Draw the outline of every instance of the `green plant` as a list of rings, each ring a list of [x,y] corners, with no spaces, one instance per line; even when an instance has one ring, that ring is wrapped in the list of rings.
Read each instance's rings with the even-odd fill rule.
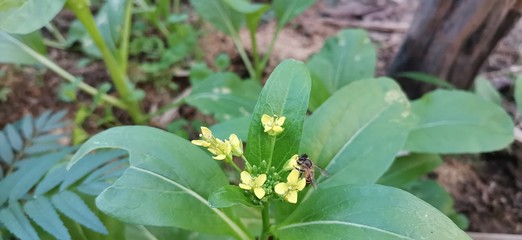
[[[102,210],[128,223],[178,227],[193,231],[216,235],[226,235],[241,239],[267,239],[271,236],[281,239],[311,238],[315,239],[332,238],[425,239],[470,239],[451,220],[430,205],[402,190],[375,184],[386,171],[409,138],[410,132],[418,127],[417,112],[394,81],[388,78],[368,79],[354,82],[342,87],[318,107],[310,117],[306,118],[312,82],[306,65],[291,59],[280,64],[270,76],[260,95],[250,120],[246,149],[234,133],[226,141],[218,139],[210,130],[203,128],[201,138],[192,143],[208,148],[213,156],[183,139],[167,132],[149,127],[135,126],[113,128],[92,137],[76,153],[68,167],[73,167],[91,151],[103,148],[122,148],[130,153],[130,166],[118,180],[97,197],[97,206]],[[329,177],[317,176],[318,188],[304,187],[305,179],[295,168],[300,168],[295,162],[297,153],[307,153],[316,164],[329,172]],[[216,160],[232,165],[237,171],[231,186]],[[248,223],[242,221],[242,215],[254,212]],[[241,161],[234,161],[233,156],[241,157]]]
[[[42,43],[41,35],[37,40],[30,41],[27,36],[15,34],[28,34],[36,31],[47,24],[64,6],[73,11],[82,25],[76,29],[85,29],[90,38],[84,42],[94,43],[97,48],[92,48],[91,53],[101,55],[104,61],[112,81],[122,100],[103,94],[102,98],[112,105],[125,110],[130,114],[134,122],[141,123],[145,122],[145,117],[138,105],[138,92],[126,78],[129,38],[132,19],[133,1],[113,0],[106,4],[99,13],[100,19],[110,19],[122,23],[121,35],[115,36],[115,26],[105,22],[98,25],[89,8],[89,2],[85,0],[77,1],[68,1],[64,0],[54,1],[39,1],[30,0],[17,3],[13,1],[3,5],[0,9],[0,32],[0,41],[7,43],[5,47],[10,48],[3,61],[31,64],[37,62],[44,65],[80,89],[94,96],[100,93],[97,89],[86,84],[60,67],[55,63],[45,57],[41,48],[36,48],[30,43]],[[24,16],[35,16],[25,20]],[[115,40],[119,38],[119,43],[115,46]],[[25,24],[17,24],[22,20]],[[45,8],[49,11],[39,11]],[[34,34],[29,36],[39,36]],[[83,38],[80,33],[79,38]]]
[[[107,221],[106,217],[96,214],[88,206],[92,200],[91,196],[99,194],[101,190],[107,187],[128,165],[123,151],[100,151],[90,156],[90,160],[84,162],[66,171],[66,162],[70,160],[71,154],[77,148],[62,145],[58,142],[66,135],[56,132],[67,124],[61,119],[65,116],[65,111],[54,113],[47,111],[37,118],[27,115],[21,120],[13,124],[8,124],[0,133],[0,176],[0,236],[6,236],[8,240],[12,236],[22,239],[35,239],[52,237],[58,239],[72,239],[99,238],[100,234],[107,235],[108,231],[99,217]]]
[[[262,74],[266,66],[281,31],[286,24],[310,7],[316,1],[312,0],[275,0],[270,4],[252,3],[248,0],[219,0],[215,1],[195,0],[191,0],[190,2],[200,16],[212,24],[213,26],[231,37],[246,67],[251,79],[259,81],[262,81]],[[263,55],[259,52],[258,47],[256,32],[262,17],[269,9],[274,11],[277,22],[276,29],[271,39],[267,52]],[[248,56],[244,46],[239,37],[239,30],[245,22],[248,29],[252,48],[252,60]]]

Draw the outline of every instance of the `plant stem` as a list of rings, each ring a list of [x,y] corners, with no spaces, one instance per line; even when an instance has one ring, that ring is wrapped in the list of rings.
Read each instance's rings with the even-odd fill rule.
[[[261,81],[261,77],[262,69],[259,69],[259,58],[260,58],[258,50],[257,43],[256,32],[254,31],[249,31],[251,40],[252,51],[255,71],[256,76],[254,77],[260,81]]]
[[[125,9],[124,24],[122,28],[121,36],[121,40],[119,48],[119,50],[120,56],[119,54],[120,69],[122,70],[122,74],[124,75],[128,74],[126,73],[128,61],[129,42],[130,38],[130,32],[132,24],[132,19],[133,5],[134,7],[133,1],[128,0]]]
[[[82,81],[78,82],[78,78],[74,76],[47,58],[26,45],[10,35],[4,32],[0,31],[0,35],[1,35],[6,39],[10,41],[17,46],[22,50],[34,58],[39,62],[69,82],[78,84],[78,88],[93,96],[99,95],[99,91],[95,88],[87,84]],[[106,94],[102,94],[102,99],[106,102],[121,109],[127,110],[127,107],[124,102],[116,98]]]
[[[70,10],[72,10],[78,19],[84,26],[95,44],[101,52],[108,71],[114,85],[119,94],[127,105],[127,111],[135,123],[139,124],[144,123],[145,116],[144,115],[139,107],[137,100],[133,97],[132,87],[131,83],[127,81],[126,77],[118,64],[115,57],[107,45],[95,23],[93,16],[88,6],[85,1],[67,0],[66,5]]]
[[[269,238],[270,234],[270,223],[269,206],[269,202],[265,202],[263,205],[262,214],[262,224],[263,226],[261,235],[260,239],[262,240],[266,240]]]
[[[240,173],[241,171],[241,170],[233,160],[229,163]]]
[[[272,161],[273,155],[273,151],[275,144],[276,137],[275,136],[271,136],[271,143],[270,152],[271,150],[270,156],[268,160],[267,170],[267,172],[269,168],[270,169]]]
[[[46,29],[52,34],[57,42],[63,45],[64,43],[65,45],[66,40],[65,38],[56,27],[55,25],[50,22],[46,25]]]
[[[268,49],[263,58],[259,64],[256,68],[259,72],[262,72],[266,66],[274,48],[276,40],[277,40],[284,25],[278,24],[276,28],[276,31],[272,38]]]

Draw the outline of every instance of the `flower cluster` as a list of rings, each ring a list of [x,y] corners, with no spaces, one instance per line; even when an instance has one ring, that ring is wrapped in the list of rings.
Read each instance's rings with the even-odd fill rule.
[[[275,185],[274,189],[277,194],[282,195],[285,200],[291,203],[297,203],[298,192],[303,190],[306,185],[306,179],[304,178],[300,178],[300,173],[297,169],[293,169],[290,173],[287,178],[287,182],[285,183],[279,183]]]
[[[212,157],[217,160],[224,160],[227,162],[231,162],[233,156],[238,156],[238,157],[243,155],[243,145],[241,141],[235,134],[231,134],[228,140],[222,140],[217,138],[212,134],[211,130],[205,127],[201,127],[201,132],[200,136],[201,140],[191,140],[192,144],[200,146],[206,147],[208,151],[215,155]]]
[[[265,191],[262,185],[266,182],[267,178],[267,174],[261,174],[255,177],[252,177],[250,173],[246,171],[242,171],[240,175],[241,175],[241,183],[239,183],[239,187],[246,190],[253,190],[255,195],[258,199],[262,199],[265,195]]]

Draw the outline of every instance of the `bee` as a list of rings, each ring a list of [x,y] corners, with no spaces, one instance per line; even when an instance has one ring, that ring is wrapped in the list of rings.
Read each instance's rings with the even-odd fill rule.
[[[306,179],[307,184],[313,183],[312,184],[315,190],[316,188],[317,190],[317,183],[314,176],[314,168],[317,168],[321,174],[322,175],[327,177],[329,175],[328,172],[314,164],[311,159],[306,155],[308,154],[303,154],[298,157],[297,162],[298,167],[295,168],[299,171],[300,171],[301,175],[304,175]]]

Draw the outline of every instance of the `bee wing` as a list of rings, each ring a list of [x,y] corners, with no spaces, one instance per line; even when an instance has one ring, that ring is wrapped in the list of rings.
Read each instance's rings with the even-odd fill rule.
[[[311,182],[314,189],[315,189],[319,188],[317,187],[317,183],[315,179],[313,178],[311,178]]]
[[[314,165],[319,171],[321,175],[326,176],[324,177],[328,177],[329,175],[329,173],[325,170],[316,165]]]

